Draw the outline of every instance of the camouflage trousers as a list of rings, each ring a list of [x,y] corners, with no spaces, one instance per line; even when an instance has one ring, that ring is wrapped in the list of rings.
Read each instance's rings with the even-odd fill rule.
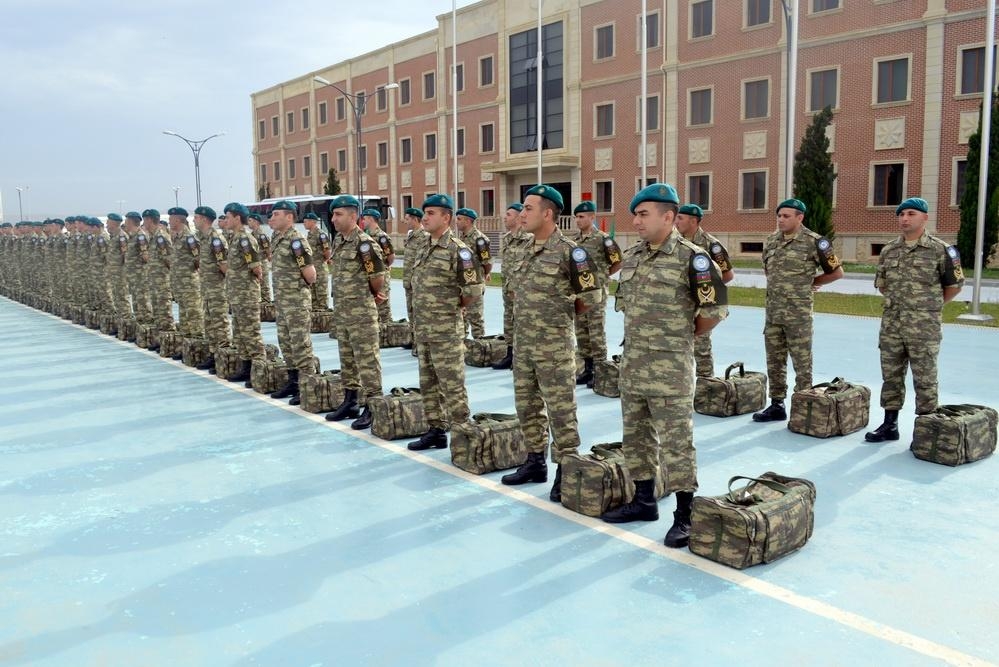
[[[916,400],[916,414],[925,414],[933,412],[938,406],[938,357],[940,349],[940,342],[920,331],[913,331],[909,334],[886,334],[883,330],[879,338],[880,358],[883,381],[880,398],[880,405],[887,410],[900,410],[904,403],[906,390],[905,377],[907,368],[911,367]]]
[[[153,280],[153,284],[151,290],[151,297],[153,324],[158,331],[171,331],[175,330],[175,324],[173,319],[172,306],[173,301],[167,278]]]
[[[468,421],[470,414],[465,379],[464,347],[460,338],[444,341],[422,342],[418,345],[419,376],[422,400],[426,420],[430,427],[449,430],[452,425]]]
[[[204,336],[204,306],[201,295],[200,280],[196,275],[183,280],[178,280],[178,288],[175,292],[176,299],[178,304],[179,320],[178,330],[183,337],[199,338]]]
[[[108,314],[114,313],[114,300],[111,283],[106,274],[103,274],[101,280],[96,283],[96,310]]]
[[[766,322],[764,330],[770,397],[774,400],[783,400],[787,395],[787,359],[789,354],[795,371],[795,392],[812,387],[812,365],[813,361],[812,350],[813,326],[811,317],[791,323],[782,324]]]
[[[377,305],[378,321],[380,326],[387,324],[392,322],[392,317],[390,303],[391,282],[389,272],[384,273],[384,284],[382,289],[382,293],[385,297],[385,301]]]
[[[136,321],[140,324],[152,324],[153,322],[150,288],[141,274],[131,274],[129,278],[128,284],[131,291],[132,301],[132,305]]]
[[[316,281],[309,287],[311,298],[311,310],[329,310],[329,296],[330,292],[329,285],[329,274],[327,270],[323,269],[321,270],[317,268],[316,273]]]
[[[205,336],[212,355],[221,347],[229,347],[231,343],[229,316],[229,305],[223,285],[203,287],[204,324]]]
[[[348,322],[340,319],[336,319],[337,340],[341,367],[341,375],[344,388],[357,391],[360,405],[366,404],[368,398],[379,397],[382,393],[382,384],[379,341],[379,331],[377,318],[373,317],[369,321],[355,318]]]
[[[271,281],[271,262],[263,259],[261,262],[262,275],[261,286],[261,302],[269,303],[273,301]]]
[[[508,286],[504,285],[502,289],[504,313],[503,320],[503,333],[508,345],[512,345],[514,332],[513,291]]]
[[[607,345],[605,324],[606,314],[606,292],[601,300],[583,313],[575,313],[575,331],[578,354],[585,359],[605,360],[607,356]]]
[[[132,308],[129,300],[126,276],[121,267],[117,267],[111,273],[109,280],[111,285],[112,291],[113,307],[118,316],[125,319],[132,317]]]
[[[697,491],[697,476],[696,452],[693,441],[693,396],[679,397],[647,396],[637,393],[623,392],[621,398],[623,425],[623,449],[632,478],[637,481],[654,479],[660,468],[660,461],[665,464],[667,476],[666,487],[668,493],[679,491]]]
[[[694,337],[694,352],[696,372],[696,377],[714,377],[714,366],[711,337],[711,331]]]
[[[266,358],[264,344],[261,333],[259,297],[255,290],[239,298],[230,300],[233,319],[233,331],[232,340],[239,359],[243,360],[262,361]]]
[[[313,349],[311,337],[311,299],[308,291],[302,289],[299,298],[283,296],[279,296],[275,302],[276,324],[279,347],[289,370],[297,369],[303,376],[314,373],[313,360]]]
[[[552,461],[560,463],[564,455],[577,452],[580,442],[576,409],[575,386],[575,366],[574,351],[571,338],[567,336],[562,340],[547,340],[539,347],[515,343],[513,371],[516,410],[528,452],[545,454],[551,433],[552,445]]]
[[[407,319],[409,323],[410,332],[413,333],[413,295],[411,286],[404,286],[406,301]]]
[[[463,309],[463,325],[466,335],[470,330],[471,338],[483,338],[486,334],[484,320],[484,294],[482,298],[476,299],[469,305]]]

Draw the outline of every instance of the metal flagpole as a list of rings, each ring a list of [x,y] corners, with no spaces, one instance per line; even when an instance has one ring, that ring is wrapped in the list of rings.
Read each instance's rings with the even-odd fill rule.
[[[453,161],[452,165],[453,173],[453,184],[455,201],[457,202],[459,184],[458,169],[457,137],[458,135],[458,109],[457,86],[457,41],[456,18],[456,0],[453,0],[452,7],[452,96],[453,112],[452,151]]]
[[[787,31],[787,104],[785,110],[786,140],[785,153],[785,190],[784,197],[789,198],[793,196],[793,181],[795,146],[795,123],[798,41],[798,0],[782,0]]]
[[[641,163],[641,189],[647,185],[647,167],[648,163],[647,148],[647,139],[648,121],[647,117],[648,105],[647,101],[648,89],[647,80],[648,74],[647,51],[647,0],[642,0],[641,31],[641,50],[642,54],[641,73],[642,80],[641,85],[641,108],[640,112],[641,126],[641,145],[640,149]]]
[[[538,0],[537,31],[537,54],[536,59],[537,83],[536,106],[536,131],[537,153],[537,183],[543,183],[542,152],[542,116],[543,94],[543,66],[542,62],[543,50],[542,21],[542,4],[543,0]]]

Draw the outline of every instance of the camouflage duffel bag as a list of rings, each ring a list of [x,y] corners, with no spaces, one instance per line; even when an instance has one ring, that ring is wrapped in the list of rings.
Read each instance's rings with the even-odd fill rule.
[[[319,374],[300,376],[300,407],[307,412],[314,413],[329,412],[333,410],[343,401],[344,395],[341,373],[340,369],[336,369]]]
[[[334,328],[334,322],[333,311],[327,310],[313,310],[311,313],[311,333],[327,333]]]
[[[367,406],[370,410],[372,418],[371,433],[376,436],[388,440],[422,435],[428,431],[429,427],[425,419],[422,399],[419,389],[395,387],[385,396],[368,399]]]
[[[721,417],[725,417],[750,413],[763,409],[766,404],[767,392],[767,375],[759,372],[745,372],[743,362],[736,362],[727,367],[723,378],[717,377],[697,377],[694,399],[694,410],[701,414]],[[738,374],[733,376],[733,370],[738,370]]]
[[[471,421],[453,425],[451,429],[450,452],[452,464],[465,471],[476,474],[480,474],[517,467],[525,461],[528,453],[516,414],[478,413],[472,416]]]
[[[275,360],[279,358],[280,354],[280,350],[277,345],[269,344],[265,344],[265,355],[266,359],[271,360]]]
[[[492,335],[471,339],[464,339],[465,351],[464,356],[466,365],[477,367],[488,367],[497,363],[505,357],[508,344],[503,335]]]
[[[379,337],[379,346],[382,348],[401,347],[412,344],[412,333],[410,329],[410,325],[406,319],[390,322],[382,326]]]
[[[182,358],[183,352],[183,336],[177,331],[165,331],[160,333],[159,338],[160,349],[159,353],[161,357],[166,358],[178,359]]]
[[[561,501],[563,506],[578,513],[596,517],[629,501],[634,493],[634,487],[620,442],[594,445],[589,454],[580,454],[574,453],[564,456],[561,463],[562,474],[561,491]]]
[[[260,322],[276,322],[276,312],[274,302],[260,302]]]
[[[288,381],[288,373],[284,359],[269,360],[256,360],[252,362],[251,371],[251,383],[254,391],[264,394],[272,393],[284,387]]]
[[[117,335],[117,318],[111,314],[102,314],[100,318],[100,332],[106,335],[113,336]]]
[[[802,547],[813,534],[816,487],[808,480],[781,476],[771,471],[756,478],[737,476],[730,478],[728,494],[713,497],[697,496],[693,499],[689,545],[691,552],[714,561],[739,569],[762,563],[769,563]],[[749,485],[738,489],[731,489],[737,480],[749,480]]]
[[[859,430],[868,424],[870,408],[870,389],[862,385],[850,383],[837,376],[832,382],[815,385],[809,389],[793,392],[788,427],[793,432],[821,438],[845,435]]]
[[[240,369],[240,360],[235,347],[219,347],[215,353],[215,367],[217,377],[227,380],[237,375]]]
[[[615,398],[620,397],[619,382],[619,375],[621,355],[613,355],[610,360],[602,359],[595,360],[593,366],[593,390],[595,394],[602,396]]]
[[[183,338],[182,345],[182,359],[184,364],[191,367],[197,367],[206,361],[210,352],[207,339],[203,338],[189,338]]]
[[[916,416],[913,437],[910,449],[916,458],[944,465],[955,466],[983,459],[994,453],[997,445],[997,411],[991,407],[970,404],[940,405],[933,413]]]
[[[133,318],[118,318],[117,323],[117,338],[123,341],[134,342],[136,337],[137,329],[137,321]]]
[[[148,349],[157,346],[159,341],[158,331],[150,324],[137,324],[136,331],[135,344],[141,348]]]

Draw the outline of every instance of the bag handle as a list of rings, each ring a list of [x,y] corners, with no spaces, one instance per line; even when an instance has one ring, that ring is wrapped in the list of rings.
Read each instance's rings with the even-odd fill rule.
[[[477,413],[472,416],[472,420],[477,423],[500,422],[517,421],[517,414],[499,413],[482,413]]]
[[[739,373],[739,377],[745,377],[744,364],[745,363],[741,362],[736,362],[728,366],[725,371],[725,379],[728,380],[732,371],[738,369]]]
[[[939,405],[936,412],[949,417],[956,417],[973,414],[981,410],[985,406],[981,406],[970,404],[952,404],[948,405]]]
[[[728,497],[731,502],[739,504],[740,502],[734,495],[734,491],[732,488],[733,483],[739,480],[745,480],[758,483],[780,493],[785,495],[791,493],[792,489],[786,485],[776,481],[768,479],[744,476],[737,476],[730,478],[728,485]]]
[[[609,458],[613,458],[623,456],[623,442],[614,442],[610,443],[602,443],[591,446],[591,454],[598,460],[605,460]]]
[[[420,389],[417,387],[395,387],[390,390],[390,394],[394,396],[403,396],[420,393]]]

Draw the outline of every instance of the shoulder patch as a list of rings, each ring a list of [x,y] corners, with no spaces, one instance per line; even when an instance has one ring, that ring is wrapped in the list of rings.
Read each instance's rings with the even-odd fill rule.
[[[302,248],[302,244],[300,240],[296,239],[292,241],[291,246],[293,250],[299,250]]]
[[[470,250],[466,248],[459,248],[459,258],[464,261],[468,261],[472,259],[472,254]]]
[[[141,233],[137,235],[137,240],[140,242],[145,242],[146,240],[146,236],[143,234]]]
[[[485,239],[486,238],[481,236],[476,239],[476,245],[480,247],[481,247],[487,244],[487,240]]]
[[[959,251],[955,246],[951,245],[952,246],[948,246],[946,250],[948,255],[953,259],[957,259],[959,256]]]
[[[240,246],[245,249],[245,248],[249,248],[250,244],[248,239],[244,237],[240,239]]]
[[[710,259],[706,255],[700,254],[695,254],[692,259],[691,262],[694,269],[699,272],[707,271],[710,267]]]
[[[364,252],[364,253],[372,251],[371,250],[371,245],[369,242],[365,241],[360,244],[359,247],[360,252]]]
[[[588,258],[586,251],[582,247],[576,247],[572,251],[571,255],[574,261],[580,262],[584,261]]]
[[[604,238],[603,242],[605,246],[610,247],[614,245],[616,241],[610,237],[608,236]]]
[[[721,253],[722,249],[721,245],[717,243],[711,245],[710,249],[711,253],[716,254]]]
[[[825,238],[820,238],[817,242],[817,246],[819,249],[824,251],[830,248],[831,246],[830,242]]]
[[[188,235],[186,238],[188,246],[190,247],[194,247],[197,243],[197,242],[196,238],[192,235]]]
[[[222,243],[221,239],[217,238],[213,238],[211,243],[212,247],[218,249],[222,247]]]

